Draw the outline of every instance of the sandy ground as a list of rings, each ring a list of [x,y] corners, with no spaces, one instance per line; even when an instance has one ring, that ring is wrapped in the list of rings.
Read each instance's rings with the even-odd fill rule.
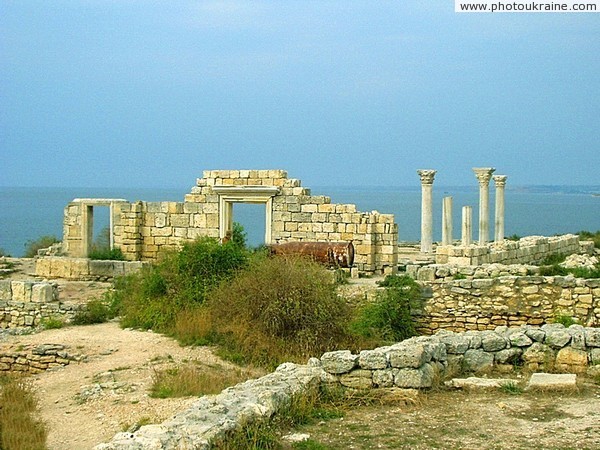
[[[195,398],[163,399],[150,398],[148,394],[153,375],[158,369],[191,361],[196,361],[208,365],[226,364],[213,355],[208,347],[182,348],[173,340],[155,333],[121,329],[116,322],[97,325],[72,327],[23,336],[12,336],[7,341],[12,344],[62,344],[70,347],[70,352],[86,355],[89,360],[33,376],[32,381],[38,396],[42,418],[49,427],[48,445],[51,450],[78,449],[90,449],[96,444],[110,440],[115,433],[126,430],[139,423],[158,423],[187,407]]]

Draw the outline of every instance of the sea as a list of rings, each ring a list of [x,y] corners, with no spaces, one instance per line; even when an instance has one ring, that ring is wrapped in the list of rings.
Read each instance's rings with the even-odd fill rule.
[[[66,205],[75,198],[121,198],[130,201],[181,201],[191,188],[146,188],[0,187],[0,250],[16,258],[22,256],[28,243],[46,234],[62,238],[63,211]],[[507,186],[505,193],[505,236],[551,235],[577,232],[582,230],[595,231],[600,230],[600,185],[584,186]],[[420,186],[351,187],[329,186],[318,186],[311,189],[312,195],[328,195],[333,203],[354,203],[359,211],[367,212],[374,211],[394,214],[399,227],[399,242],[418,242],[420,234],[421,194]],[[470,186],[438,187],[434,184],[433,201],[433,228],[434,240],[441,241],[441,219],[443,197],[453,196],[453,238],[460,239],[462,206],[473,206],[474,240],[477,236],[478,198],[478,185]],[[250,245],[259,245],[265,242],[264,205],[236,204],[234,208],[234,220],[243,225]],[[108,208],[96,207],[94,211],[94,234],[99,234],[102,229],[108,226]],[[490,189],[490,235],[493,236],[495,190],[492,183]]]

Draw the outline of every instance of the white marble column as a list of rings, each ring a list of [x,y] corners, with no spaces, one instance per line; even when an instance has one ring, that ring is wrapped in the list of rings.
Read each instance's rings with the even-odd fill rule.
[[[468,246],[472,244],[472,206],[463,206],[462,211],[462,246]]]
[[[443,201],[442,216],[442,245],[452,245],[453,239],[452,234],[453,234],[452,211],[452,207],[453,199],[450,195],[449,197],[444,197]]]
[[[501,242],[504,238],[504,230],[505,216],[504,199],[505,187],[507,176],[503,175],[494,175],[493,178],[495,185],[496,190],[495,193],[495,232],[494,237],[496,242]]]
[[[417,170],[418,175],[420,176],[422,188],[421,224],[421,252],[427,253],[431,253],[433,240],[432,213],[432,186],[436,172],[435,170]]]
[[[495,168],[472,168],[479,183],[479,244],[482,245],[486,244],[489,240],[489,184],[492,174],[495,170]]]

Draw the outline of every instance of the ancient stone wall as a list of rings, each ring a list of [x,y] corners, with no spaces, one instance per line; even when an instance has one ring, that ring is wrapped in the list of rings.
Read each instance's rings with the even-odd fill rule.
[[[539,325],[553,321],[557,316],[563,315],[578,319],[579,323],[591,326],[600,326],[600,279],[577,279],[572,277],[512,276],[505,276],[496,278],[444,281],[423,282],[425,298],[421,308],[413,312],[420,333],[430,334],[440,329],[445,329],[458,332],[469,330],[491,330],[498,326]]]
[[[336,351],[323,354],[320,359],[311,358],[306,366],[284,363],[274,372],[256,380],[250,380],[226,389],[216,396],[203,396],[187,409],[161,424],[143,426],[134,433],[118,433],[110,442],[96,446],[94,450],[115,450],[157,448],[184,448],[209,449],[213,440],[242,425],[269,418],[288,405],[293,395],[302,395],[322,384],[340,384],[347,387],[364,389],[397,387],[404,388],[429,388],[445,376],[472,373],[487,373],[493,370],[511,372],[520,365],[529,371],[548,370],[597,376],[600,372],[600,329],[577,326],[566,328],[559,324],[550,324],[542,327],[498,328],[494,331],[455,333],[441,331],[435,336],[423,336],[409,339],[393,345],[353,354],[349,351]]]
[[[310,189],[301,186],[300,180],[289,178],[284,170],[214,170],[205,172],[182,202],[138,202],[130,203],[119,200],[103,199],[96,204],[92,198],[72,201],[65,209],[64,230],[64,250],[67,255],[75,257],[86,256],[87,248],[85,242],[90,242],[90,212],[95,204],[111,205],[111,227],[115,245],[121,249],[128,260],[154,260],[162,250],[177,248],[181,243],[202,236],[225,238],[232,229],[234,203],[257,203],[265,205],[266,244],[293,241],[351,241],[355,249],[355,266],[359,271],[371,273],[394,272],[397,266],[397,252],[398,230],[392,214],[380,214],[375,211],[369,213],[359,212],[354,204],[332,204],[330,197],[311,195]]]
[[[57,284],[45,282],[22,281],[0,280],[0,328],[34,327],[39,325],[43,319],[54,318],[60,319],[66,323],[70,322],[75,314],[81,309],[81,305],[59,302]]]
[[[548,256],[560,254],[565,255],[579,253],[582,249],[577,235],[568,234],[566,235],[549,237],[533,236],[523,238],[517,241],[505,240],[484,245],[454,246],[455,245],[441,246],[436,247],[436,264],[454,264],[464,266],[476,266],[493,263],[510,264],[527,264],[538,263]]]
[[[25,346],[16,346],[4,345],[0,346],[0,372],[18,372],[35,374],[46,370],[65,366],[70,364],[75,361],[78,362],[86,358],[78,354],[71,353],[68,348],[63,345],[57,344],[44,344],[36,346],[29,345]]]
[[[38,257],[35,262],[35,270],[36,276],[46,278],[55,279],[57,278],[70,280],[89,281],[110,281],[116,276],[122,276],[137,272],[147,263],[139,261],[120,261],[92,260],[85,258],[51,257]]]

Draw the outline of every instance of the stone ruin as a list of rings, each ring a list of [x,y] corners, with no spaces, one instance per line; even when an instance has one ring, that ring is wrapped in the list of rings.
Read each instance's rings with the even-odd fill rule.
[[[381,214],[376,211],[360,213],[354,204],[333,204],[329,196],[311,195],[310,189],[301,186],[301,180],[290,178],[284,170],[210,170],[205,172],[182,202],[129,202],[123,199],[75,199],[65,207],[63,250],[66,256],[82,258],[87,256],[91,248],[93,233],[93,212],[95,207],[107,205],[110,209],[110,244],[120,248],[128,261],[153,261],[163,249],[176,249],[181,243],[202,236],[224,239],[233,229],[233,205],[237,203],[265,204],[265,245],[297,241],[336,242],[352,242],[354,249],[354,267],[361,273],[393,273],[397,268],[398,228],[392,214]]]

